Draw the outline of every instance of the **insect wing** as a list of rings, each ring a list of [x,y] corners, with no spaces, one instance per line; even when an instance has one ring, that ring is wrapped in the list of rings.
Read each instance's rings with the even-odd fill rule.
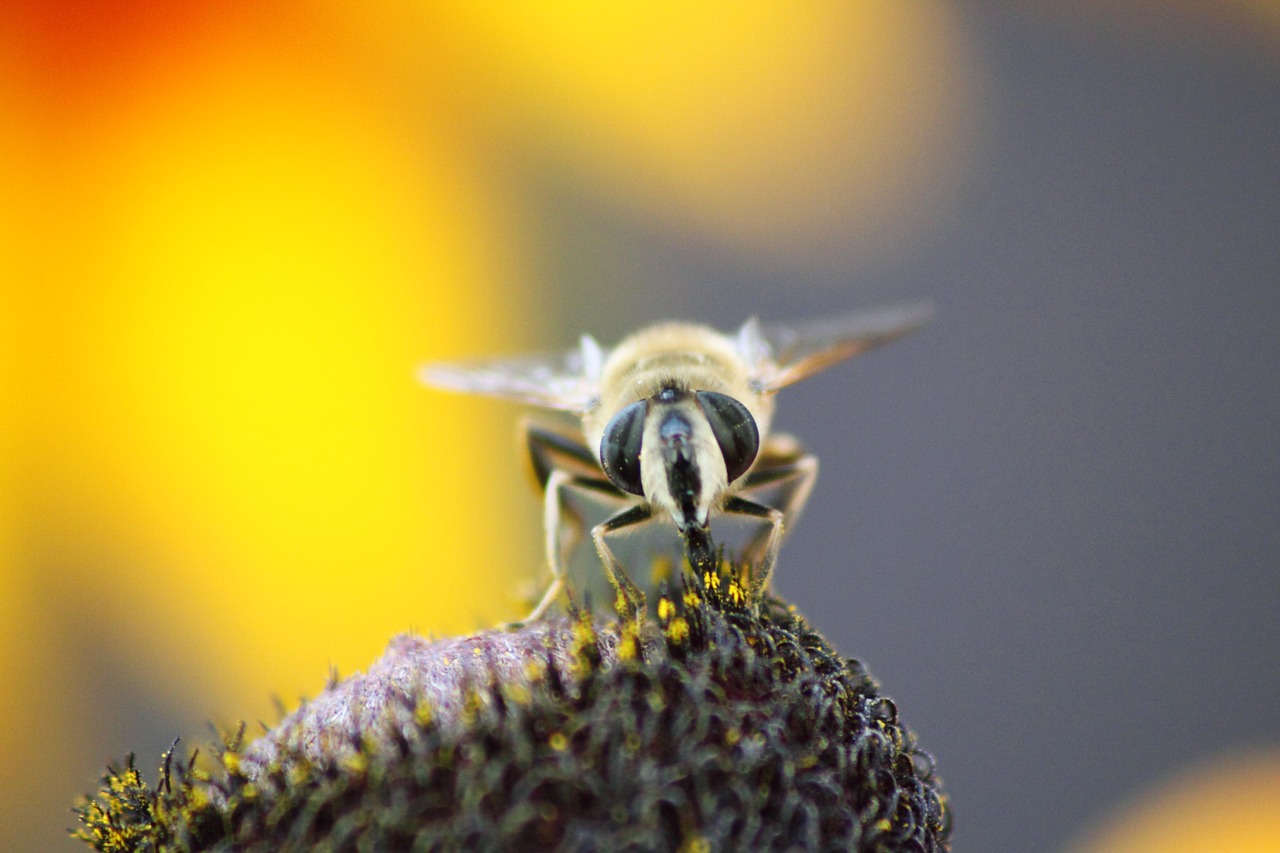
[[[556,410],[580,412],[589,407],[597,393],[596,380],[591,376],[593,365],[587,363],[593,360],[589,345],[584,342],[583,348],[564,353],[477,360],[468,362],[428,364],[421,368],[418,375],[421,381],[430,386],[446,390],[506,398]]]
[[[790,325],[775,324],[763,325],[752,319],[739,331],[739,348],[755,369],[754,379],[762,391],[773,392],[826,368],[833,364],[894,340],[926,324],[933,315],[932,304],[916,302],[865,311],[843,316]]]

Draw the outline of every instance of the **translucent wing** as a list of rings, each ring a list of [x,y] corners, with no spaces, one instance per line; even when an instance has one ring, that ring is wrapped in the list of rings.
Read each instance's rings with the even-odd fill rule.
[[[467,362],[427,364],[417,373],[421,381],[430,386],[446,390],[500,397],[558,410],[577,412],[585,411],[596,398],[603,355],[598,344],[588,336],[584,336],[579,348],[566,353],[532,355],[507,358],[480,359]]]
[[[933,308],[929,303],[915,302],[864,311],[848,315],[789,325],[761,325],[753,317],[738,332],[738,346],[753,368],[755,382],[763,391],[772,392],[798,381],[835,363],[896,339],[926,324],[932,318]]]

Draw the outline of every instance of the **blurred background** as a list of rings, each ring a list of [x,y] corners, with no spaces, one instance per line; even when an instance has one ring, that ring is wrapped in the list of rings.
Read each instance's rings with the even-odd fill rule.
[[[449,2],[151,4],[15,0],[0,10],[0,479],[0,850],[72,850],[70,803],[131,750],[149,775],[175,736],[200,746],[217,726],[273,721],[328,678],[366,667],[396,632],[461,633],[520,615],[523,585],[540,570],[539,509],[514,439],[518,406],[435,394],[413,382],[423,360],[567,347],[585,330],[610,343],[643,323],[674,316],[734,328],[753,312],[773,322],[917,297],[939,305],[932,328],[783,392],[777,426],[802,436],[824,465],[807,514],[782,552],[776,584],[845,654],[865,660],[936,758],[956,811],[956,850],[1277,850],[1280,788],[1280,15],[1270,0],[943,4],[903,2],[548,4]]]

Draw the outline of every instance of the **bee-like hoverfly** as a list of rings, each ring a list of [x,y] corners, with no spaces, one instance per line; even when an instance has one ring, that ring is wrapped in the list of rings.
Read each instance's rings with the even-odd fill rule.
[[[503,397],[579,416],[581,435],[531,421],[522,426],[544,501],[545,551],[553,579],[526,621],[540,618],[559,596],[565,584],[565,494],[575,490],[615,504],[618,510],[590,531],[597,553],[617,594],[619,611],[643,614],[646,598],[609,546],[610,536],[652,519],[671,519],[690,553],[704,556],[712,546],[708,526],[716,514],[741,516],[758,523],[758,532],[749,538],[740,559],[747,568],[746,596],[755,601],[769,583],[782,538],[799,516],[816,479],[818,463],[793,437],[769,434],[776,391],[838,362],[897,338],[926,323],[933,312],[928,304],[912,303],[793,325],[764,325],[753,317],[730,335],[696,323],[665,322],[643,328],[606,351],[588,334],[569,353],[426,365],[419,375],[425,383],[443,389]],[[776,495],[776,507],[751,499],[764,489]]]

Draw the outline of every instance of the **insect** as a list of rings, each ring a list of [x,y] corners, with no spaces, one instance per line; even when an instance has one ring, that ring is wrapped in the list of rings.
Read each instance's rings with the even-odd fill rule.
[[[590,531],[593,543],[618,599],[618,610],[643,615],[646,597],[615,555],[609,538],[654,518],[669,518],[684,540],[688,554],[706,556],[712,547],[708,524],[716,514],[742,516],[757,523],[741,554],[748,569],[746,594],[754,601],[768,584],[784,534],[799,517],[814,484],[819,463],[793,437],[769,434],[776,392],[839,361],[895,339],[927,322],[932,312],[928,304],[912,303],[794,325],[762,325],[753,316],[731,335],[695,323],[667,322],[645,327],[606,351],[589,335],[583,335],[577,348],[559,355],[503,358],[424,366],[419,376],[426,384],[447,390],[503,397],[579,416],[580,435],[533,421],[521,425],[543,497],[545,548],[553,579],[526,621],[539,619],[560,595],[565,582],[565,497],[570,492],[589,494],[618,508]],[[767,489],[776,495],[776,507],[752,499],[753,494]]]

